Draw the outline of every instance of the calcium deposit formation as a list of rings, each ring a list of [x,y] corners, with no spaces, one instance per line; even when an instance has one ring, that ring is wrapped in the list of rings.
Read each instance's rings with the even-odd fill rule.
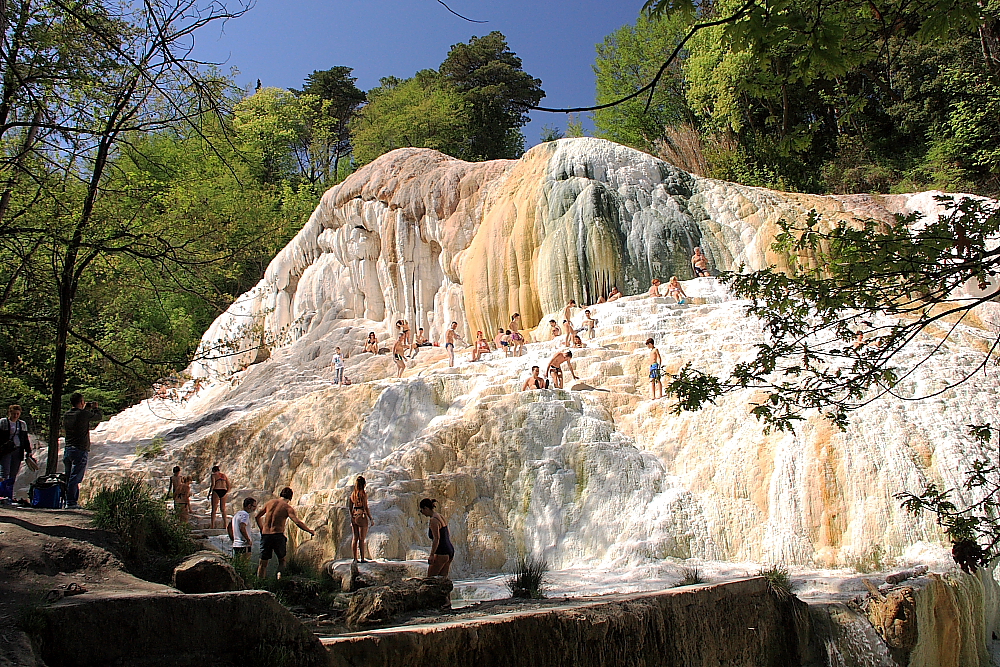
[[[348,486],[359,473],[368,479],[375,524],[369,537],[373,558],[421,558],[430,546],[416,503],[424,496],[439,498],[457,548],[456,576],[502,572],[522,554],[544,556],[554,568],[583,567],[646,574],[677,558],[837,568],[878,554],[905,565],[941,548],[942,536],[929,517],[906,516],[893,494],[921,490],[927,481],[959,487],[970,459],[987,453],[964,433],[966,423],[999,422],[997,372],[993,365],[962,385],[924,402],[883,398],[854,415],[846,433],[813,416],[794,433],[769,433],[748,413],[755,394],[732,395],[699,413],[672,415],[668,401],[649,401],[644,339],[654,337],[668,373],[690,361],[698,368],[726,372],[761,340],[760,326],[711,278],[693,279],[689,259],[694,246],[702,246],[714,271],[783,264],[770,247],[780,219],[801,219],[814,208],[827,220],[857,217],[888,219],[896,213],[940,213],[934,194],[823,196],[784,193],[695,177],[653,157],[603,140],[582,138],[540,144],[516,161],[466,163],[427,149],[400,149],[383,156],[328,192],[297,237],[272,261],[259,285],[239,298],[204,334],[202,354],[189,371],[205,385],[186,401],[150,398],[98,428],[92,482],[133,469],[161,478],[174,462],[201,476],[216,462],[243,491],[267,498],[286,485],[294,487],[304,520],[321,531],[298,550],[318,561],[349,554],[350,531],[344,505]],[[639,296],[593,307],[598,337],[573,354],[580,385],[567,378],[567,390],[519,391],[533,364],[542,366],[556,349],[544,326],[530,332],[526,355],[514,359],[497,352],[474,364],[460,348],[455,369],[447,367],[443,331],[454,320],[467,341],[481,329],[489,339],[518,311],[529,328],[561,316],[568,299],[591,305],[614,285],[627,295],[644,294],[652,277],[679,276],[694,303]],[[904,397],[928,394],[981,361],[983,330],[960,326],[957,334],[899,387]],[[388,347],[401,317],[443,346],[422,349],[398,381],[390,356],[360,352],[370,330]],[[335,345],[344,349],[350,386],[334,386],[330,364]],[[160,436],[166,455],[151,461],[134,456],[135,445]],[[905,354],[921,357],[940,341],[928,335],[912,343]]]

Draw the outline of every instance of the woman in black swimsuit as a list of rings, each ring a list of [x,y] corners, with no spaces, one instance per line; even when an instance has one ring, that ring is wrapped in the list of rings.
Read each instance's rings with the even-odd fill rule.
[[[455,549],[450,540],[449,529],[443,517],[434,510],[437,503],[435,499],[425,498],[420,501],[419,510],[422,515],[430,518],[429,527],[429,536],[432,541],[431,553],[428,559],[428,568],[427,577],[440,576],[447,578],[449,574],[451,564],[455,554]]]
[[[226,501],[225,497],[230,489],[230,483],[227,476],[221,472],[219,466],[215,465],[212,469],[210,484],[209,496],[211,500],[211,507],[210,527],[215,529],[215,515],[221,508],[222,526],[227,526],[226,505]]]
[[[365,541],[372,519],[368,504],[368,497],[365,490],[366,482],[365,477],[359,476],[356,480],[353,490],[350,496],[351,516],[351,522],[353,534],[352,549],[354,561],[358,561],[360,556],[360,562],[365,563]]]

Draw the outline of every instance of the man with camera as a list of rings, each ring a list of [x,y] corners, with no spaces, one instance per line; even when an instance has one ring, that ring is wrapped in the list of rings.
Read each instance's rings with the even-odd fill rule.
[[[72,408],[63,415],[63,422],[65,437],[64,461],[67,480],[67,509],[78,509],[79,487],[86,470],[90,448],[90,422],[103,420],[103,415],[96,401],[85,403],[82,393],[74,392],[70,398]]]

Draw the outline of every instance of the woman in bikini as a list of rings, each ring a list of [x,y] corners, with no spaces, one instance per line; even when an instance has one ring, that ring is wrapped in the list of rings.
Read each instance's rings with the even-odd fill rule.
[[[482,331],[477,331],[477,339],[472,354],[471,361],[478,361],[483,354],[488,354],[490,351],[489,342],[484,337]]]
[[[378,354],[378,343],[377,338],[375,332],[369,332],[368,338],[364,347],[363,352],[369,352],[376,355]]]
[[[428,561],[427,577],[441,576],[447,578],[449,574],[451,564],[454,559],[455,549],[450,539],[449,529],[447,524],[441,515],[434,510],[438,502],[434,499],[425,498],[420,501],[419,510],[422,515],[430,518],[429,527],[429,536],[432,541],[432,546]]]
[[[353,534],[352,545],[353,560],[358,562],[360,554],[360,562],[365,563],[365,541],[370,526],[373,522],[368,504],[368,497],[365,490],[366,482],[365,477],[359,476],[356,480],[350,499],[351,522]]]
[[[511,321],[509,326],[511,333],[510,342],[511,340],[511,352],[512,356],[519,356],[521,353],[525,344],[525,340],[523,336],[520,332],[521,322],[521,317],[519,313],[514,313],[511,317]]]
[[[219,466],[215,464],[212,468],[210,483],[209,497],[212,505],[211,511],[210,526],[213,530],[216,527],[215,522],[215,516],[217,511],[221,508],[222,526],[226,526],[228,522],[226,512],[226,502],[225,498],[230,488],[230,482],[227,476],[221,472]]]
[[[687,296],[682,287],[677,276],[672,276],[667,286],[666,292],[666,296],[672,297],[676,300],[678,304],[684,304],[687,298]]]

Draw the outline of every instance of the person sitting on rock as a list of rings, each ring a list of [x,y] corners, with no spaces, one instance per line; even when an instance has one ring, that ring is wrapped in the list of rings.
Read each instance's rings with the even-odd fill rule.
[[[489,342],[485,338],[482,331],[477,331],[477,339],[475,342],[471,357],[471,361],[479,361],[483,354],[488,354],[490,350]]]
[[[617,300],[623,296],[619,291],[616,286],[613,286],[607,300],[608,302],[612,302]]]
[[[539,376],[540,368],[537,366],[531,366],[531,372],[532,374],[524,383],[521,391],[544,389],[545,387],[545,380]]]
[[[573,338],[573,343],[571,347],[576,348],[582,348],[586,347],[581,338],[577,333]]]
[[[500,351],[506,347],[503,343],[504,330],[501,326],[497,332],[492,342],[492,349]]]
[[[367,340],[363,349],[363,352],[369,352],[375,355],[379,353],[378,343],[377,338],[375,332],[370,332]]]
[[[419,328],[417,334],[415,338],[415,345],[418,347],[427,347],[432,346],[424,332],[424,328]]]
[[[687,296],[677,276],[672,276],[667,286],[666,292],[666,296],[674,298],[679,305],[685,303]]]
[[[657,278],[653,278],[651,284],[650,288],[648,292],[648,296],[656,297],[660,296],[659,287],[660,289],[661,281]]]
[[[562,335],[562,330],[553,318],[549,320],[551,340],[555,340]]]
[[[287,539],[284,533],[287,520],[291,520],[299,528],[313,536],[316,532],[309,528],[298,518],[294,508],[290,503],[294,493],[290,487],[284,487],[279,494],[279,498],[268,501],[257,513],[255,519],[261,534],[261,553],[257,573],[258,578],[265,578],[268,564],[273,555],[277,555],[279,561],[278,570],[278,579],[284,569],[287,550]]]

